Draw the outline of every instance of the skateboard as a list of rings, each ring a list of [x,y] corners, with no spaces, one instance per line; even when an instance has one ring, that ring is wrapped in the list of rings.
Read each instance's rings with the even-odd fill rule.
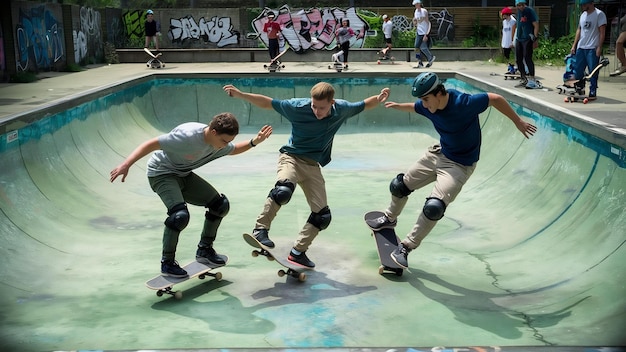
[[[343,64],[339,58],[343,55],[343,51],[342,50],[332,55],[332,62],[328,67],[328,69],[335,69],[337,73],[338,72],[342,72],[344,70],[348,68],[346,67],[344,68]]]
[[[583,104],[587,104],[591,101],[596,100],[596,97],[589,97],[588,95],[582,94],[583,95],[575,94],[570,94],[564,98],[564,102],[574,103],[575,102],[582,101]]]
[[[609,60],[606,58],[602,58],[599,62],[597,66],[587,75],[583,76],[582,80],[569,80],[558,86],[556,88],[559,94],[564,94],[569,96],[564,99],[565,102],[572,102],[582,100],[585,104],[591,100],[595,100],[593,98],[589,99],[589,97],[585,95],[584,88],[578,87],[575,85],[580,81],[585,82],[590,80],[602,67],[609,65]]]
[[[158,69],[162,67],[165,67],[165,64],[158,58],[163,55],[161,54],[163,53],[153,54],[148,48],[144,48],[144,50],[151,58],[151,59],[147,61],[146,65],[150,68],[156,68]]]
[[[273,249],[263,245],[250,234],[244,233],[243,237],[246,242],[247,243],[256,249],[251,252],[252,256],[256,257],[260,255],[265,256],[268,260],[272,261],[274,260],[288,270],[280,269],[277,276],[281,277],[288,275],[299,280],[301,282],[306,281],[307,276],[304,271],[312,270],[312,268],[293,263],[285,259],[276,256],[272,253]]]
[[[176,299],[182,299],[182,291],[174,291],[173,286],[197,277],[202,280],[207,276],[212,276],[218,281],[222,280],[222,275],[219,271],[214,273],[210,271],[228,264],[228,257],[225,255],[220,255],[226,263],[223,265],[209,265],[200,263],[196,261],[192,261],[182,268],[188,273],[188,277],[175,277],[159,275],[149,280],[145,283],[147,287],[153,290],[157,290],[156,294],[159,298],[165,294],[173,295]]]
[[[391,57],[386,54],[389,50],[389,48],[385,48],[377,52],[378,57],[377,62],[377,64],[382,64],[386,63],[390,64],[394,64],[395,58],[396,57],[391,56]]]
[[[387,271],[391,272],[398,276],[402,276],[404,269],[394,262],[391,257],[391,253],[398,247],[400,240],[397,236],[393,228],[388,228],[377,230],[372,229],[368,223],[368,220],[372,220],[384,215],[384,213],[379,211],[371,211],[365,214],[364,219],[367,225],[372,231],[372,235],[376,241],[377,251],[381,265],[378,272],[381,275]]]
[[[506,73],[504,74],[503,75],[505,80],[511,79],[512,80],[520,79],[521,78],[521,74],[519,73],[512,74],[510,73]]]
[[[279,71],[283,68],[285,68],[285,64],[284,66],[279,60],[279,58],[285,54],[288,50],[290,48],[286,48],[273,59],[271,60],[269,64],[264,64],[264,68],[268,70],[270,72],[274,72]]]

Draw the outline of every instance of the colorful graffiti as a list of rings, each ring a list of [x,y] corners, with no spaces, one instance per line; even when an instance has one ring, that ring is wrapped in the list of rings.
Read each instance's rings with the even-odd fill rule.
[[[44,5],[34,7],[29,10],[20,8],[18,22],[16,26],[16,33],[15,37],[17,49],[17,72],[30,70],[33,71],[51,69],[55,63],[61,60],[65,54],[63,43],[63,32],[62,23],[55,18],[54,14],[45,7]]]
[[[217,47],[223,47],[227,45],[238,43],[238,35],[234,30],[229,17],[219,17],[215,16],[208,20],[203,17],[197,22],[192,16],[187,16],[179,19],[170,18],[170,26],[168,32],[168,36],[171,41],[180,43],[189,40],[203,40],[207,43],[212,43],[217,45]]]
[[[133,11],[129,11],[122,14],[122,20],[124,24],[128,38],[130,39],[141,38],[145,38],[145,19],[143,16],[143,11],[139,10],[135,10]]]
[[[350,41],[350,47],[363,47],[365,35],[368,29],[367,22],[358,15],[355,8],[349,8],[345,11],[338,8],[332,8],[300,10],[292,12],[286,4],[276,11],[266,7],[259,16],[252,21],[252,26],[255,31],[254,35],[267,46],[269,45],[267,34],[263,32],[263,26],[268,21],[267,15],[270,11],[277,15],[275,21],[281,25],[281,51],[286,43],[297,53],[302,53],[310,49],[319,50],[323,49],[332,50],[337,46],[335,35],[335,31],[340,24],[342,19],[348,19],[351,27],[356,34]]]

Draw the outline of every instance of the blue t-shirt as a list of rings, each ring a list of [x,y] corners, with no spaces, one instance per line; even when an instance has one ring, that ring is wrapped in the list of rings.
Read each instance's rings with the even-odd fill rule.
[[[517,40],[522,41],[530,40],[530,34],[534,34],[534,29],[533,22],[539,22],[538,17],[533,9],[529,7],[526,7],[521,11],[518,10],[517,15],[517,37],[516,35]]]
[[[291,134],[287,144],[281,147],[280,152],[287,153],[304,157],[314,160],[323,166],[329,163],[331,159],[331,153],[333,140],[336,133],[343,123],[349,118],[358,114],[364,110],[365,106],[364,101],[352,103],[341,99],[336,99],[335,104],[331,107],[330,115],[320,120],[317,119],[312,110],[311,106],[312,98],[291,98],[293,99],[283,100],[273,99],[272,104],[273,108],[284,117],[291,122],[292,126]]]
[[[442,152],[447,158],[460,164],[469,166],[478,161],[480,153],[481,139],[481,132],[479,118],[479,114],[486,110],[489,105],[489,98],[487,93],[471,94],[463,93],[453,89],[448,89],[449,100],[447,105],[443,110],[439,110],[434,114],[430,113],[423,105],[421,100],[417,100],[414,105],[415,111],[420,114],[431,120],[436,130],[440,135],[440,144],[442,148]]]

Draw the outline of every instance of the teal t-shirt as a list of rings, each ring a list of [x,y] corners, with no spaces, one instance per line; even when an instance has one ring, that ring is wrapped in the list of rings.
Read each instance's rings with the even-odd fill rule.
[[[327,165],[331,160],[331,153],[333,140],[336,133],[344,122],[349,118],[358,114],[364,110],[365,106],[364,101],[356,102],[352,103],[341,99],[336,99],[330,111],[330,115],[320,120],[317,119],[312,110],[311,106],[312,98],[294,98],[285,100],[273,99],[272,104],[274,110],[290,121],[292,125],[291,134],[287,143],[281,147],[280,152],[305,157],[316,161],[322,166]]]

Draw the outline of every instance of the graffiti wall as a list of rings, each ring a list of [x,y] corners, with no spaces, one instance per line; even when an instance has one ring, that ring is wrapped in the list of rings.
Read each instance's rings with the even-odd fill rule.
[[[342,19],[348,19],[350,28],[356,33],[350,40],[350,46],[359,48],[363,47],[366,32],[369,28],[367,22],[358,15],[355,8],[349,8],[345,10],[338,8],[316,8],[292,11],[285,5],[278,9],[265,8],[260,15],[252,21],[252,26],[255,32],[255,36],[267,46],[269,45],[267,35],[263,30],[264,25],[268,22],[267,16],[270,12],[276,15],[275,21],[281,26],[281,39],[280,43],[282,51],[285,44],[289,44],[290,48],[296,52],[302,53],[310,49],[319,50],[324,49],[331,50],[336,48],[337,44],[335,33],[340,26]]]
[[[61,5],[55,4],[44,4],[25,2],[16,2],[12,9],[13,22],[15,27],[14,37],[16,49],[17,72],[30,71],[49,70],[56,67],[65,60],[64,36],[62,22],[62,16]]]
[[[74,47],[74,58],[76,63],[91,63],[100,61],[103,56],[103,48],[101,24],[101,15],[98,10],[88,7],[79,7],[77,17],[74,10],[72,15],[73,21],[73,32],[72,32]]]

